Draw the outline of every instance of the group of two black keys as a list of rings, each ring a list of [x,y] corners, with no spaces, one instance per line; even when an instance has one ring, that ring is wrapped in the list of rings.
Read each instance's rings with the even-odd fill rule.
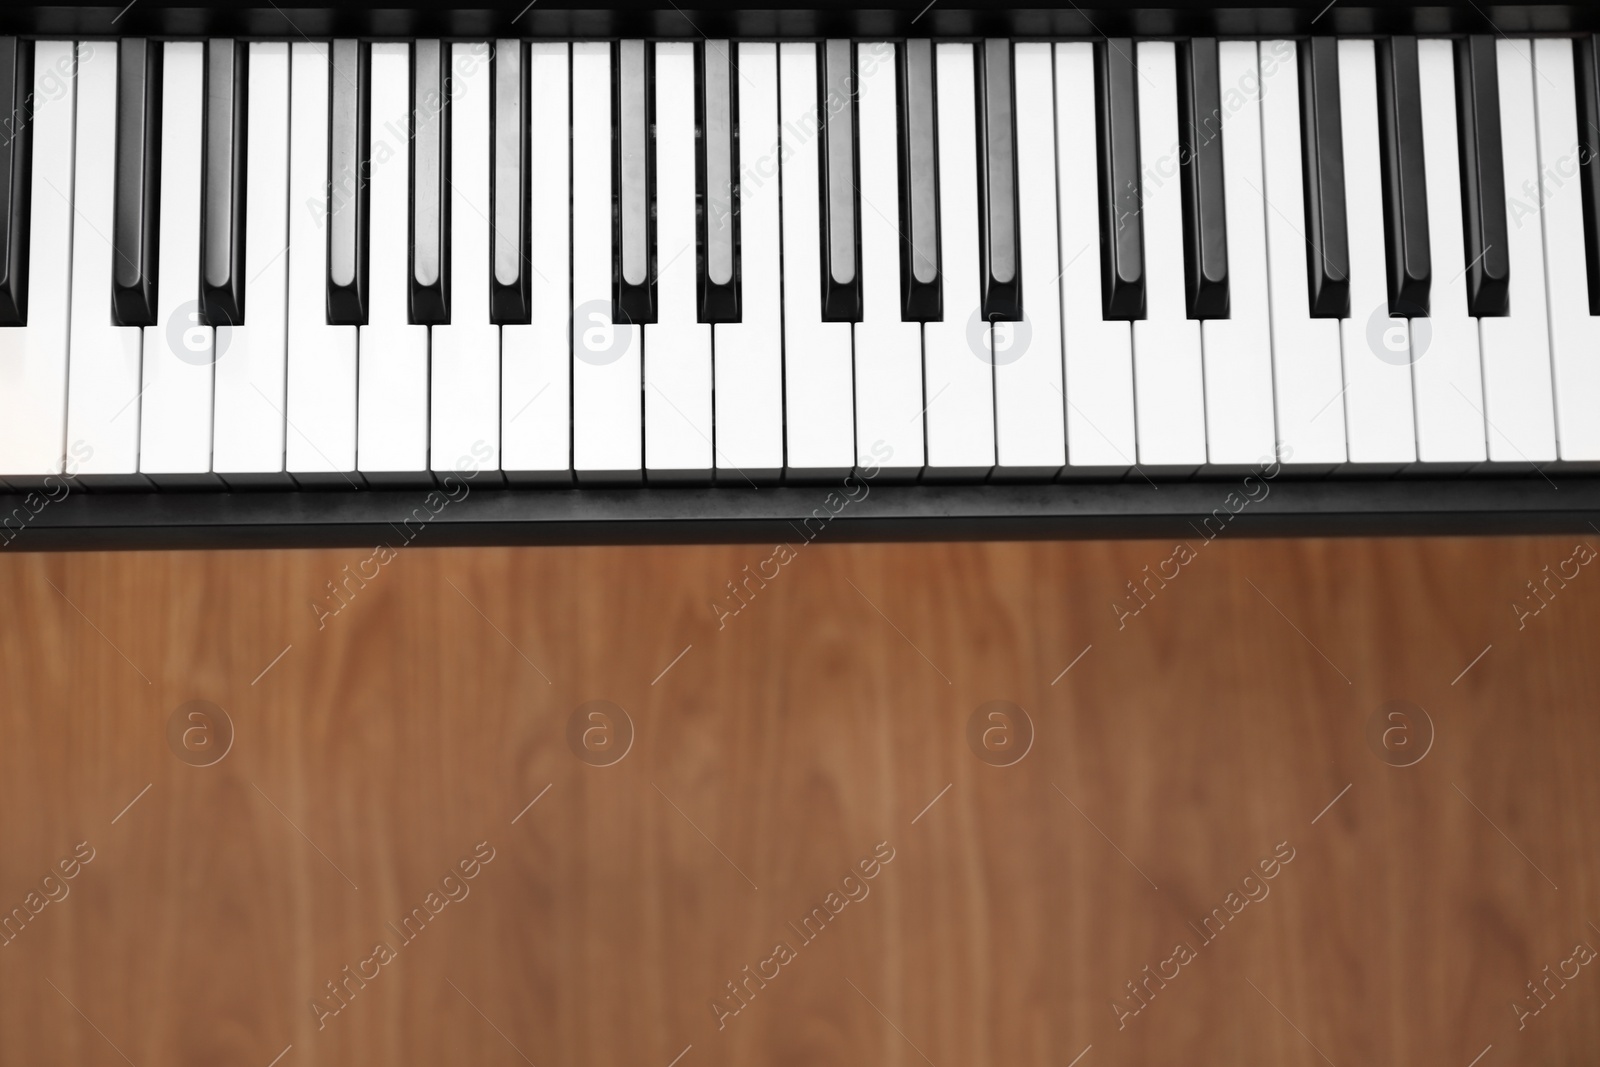
[[[154,325],[160,173],[161,46],[157,41],[119,40],[112,314],[121,326]],[[211,325],[243,323],[247,45],[220,38],[207,42],[203,170],[201,311]],[[1197,37],[1179,42],[1179,144],[1188,315],[1195,319],[1227,318],[1229,299],[1217,40]],[[1135,42],[1108,38],[1095,45],[1103,315],[1132,321],[1145,315],[1144,252]],[[1379,38],[1377,70],[1390,313],[1410,317],[1428,314],[1431,271],[1416,37]],[[1468,308],[1475,317],[1506,315],[1509,289],[1507,222],[1494,38],[1476,35],[1455,42]],[[698,290],[702,322],[739,319],[738,82],[728,42],[706,42],[697,48]],[[1349,276],[1337,38],[1315,37],[1298,47],[1310,315],[1349,317]],[[327,317],[331,324],[366,322],[370,53],[365,42],[338,39],[330,45],[329,197],[354,202],[328,214]],[[653,96],[651,49],[642,40],[614,44],[615,300],[620,321],[655,322]],[[939,212],[966,208],[938,202],[934,41],[910,38],[897,49],[902,310],[907,322],[941,318]],[[1023,309],[1010,40],[986,39],[977,45],[978,205],[982,314],[991,321],[1020,321]],[[860,322],[862,312],[855,49],[849,40],[828,40],[818,49],[823,319]],[[449,322],[449,168],[448,43],[412,42],[412,116],[438,114],[411,131],[410,318],[421,325]],[[493,54],[491,314],[497,324],[529,321],[528,179],[536,147],[528,143],[528,68],[523,48],[500,43]],[[26,322],[27,228],[30,186],[31,47],[15,38],[0,39],[0,108],[11,117],[0,147],[0,325]],[[1592,311],[1600,315],[1600,164],[1591,150],[1581,170]],[[1600,141],[1600,65],[1592,36],[1577,48],[1580,127]]]

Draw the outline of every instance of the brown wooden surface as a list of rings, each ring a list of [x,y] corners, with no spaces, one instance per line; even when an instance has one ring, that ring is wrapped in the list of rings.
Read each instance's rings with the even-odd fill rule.
[[[1591,1064],[1600,1049],[1600,960],[1583,967],[1520,1027],[1514,1005],[1585,945],[1600,948],[1599,565],[1584,565],[1521,630],[1511,603],[1573,553],[1575,539],[1212,543],[1120,628],[1111,603],[1173,551],[1160,543],[804,547],[719,630],[713,603],[771,548],[403,551],[320,626],[312,605],[370,552],[0,556],[0,906],[7,914],[43,886],[58,894],[0,947],[0,1065],[157,1065],[512,1065],[618,1067],[850,1064],[892,1067],[1095,1067],[1118,1064],[1450,1065]],[[632,750],[610,767],[581,763],[566,740],[574,708],[597,698],[625,707],[636,729]],[[1036,725],[1032,750],[1007,768],[982,763],[968,745],[968,717],[989,700],[1016,701]],[[1419,764],[1390,767],[1367,742],[1368,718],[1391,698],[1425,707],[1436,737]],[[198,698],[225,708],[236,734],[220,763],[191,767],[167,743],[173,709]],[[495,857],[406,945],[390,929],[482,841]],[[791,929],[877,847],[894,855],[810,944]],[[720,1027],[712,1002],[782,940],[795,956]],[[313,1001],[382,940],[397,953],[320,1026]],[[1137,1015],[1126,985],[1161,967],[1181,941],[1194,955]],[[1196,929],[1231,893],[1265,888],[1209,941]],[[70,882],[41,881],[83,841],[95,852]],[[1240,881],[1281,845],[1294,854],[1269,883]]]

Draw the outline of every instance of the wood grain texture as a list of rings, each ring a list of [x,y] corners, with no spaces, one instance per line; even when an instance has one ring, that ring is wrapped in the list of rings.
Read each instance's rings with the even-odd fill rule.
[[[1571,539],[1216,542],[1177,566],[1169,543],[803,546],[747,584],[737,615],[729,590],[774,554],[766,547],[465,551],[410,548],[360,574],[368,551],[0,556],[0,919],[22,908],[0,941],[0,1065],[430,1065],[448,1063],[679,1067],[831,1063],[915,1067],[1093,1067],[1158,1063],[1411,1064],[1593,1064],[1600,1045],[1600,960],[1551,980],[1579,943],[1600,949],[1599,564],[1532,600],[1527,586],[1574,555]],[[973,711],[996,699],[1025,707],[1036,736],[1012,766],[983,763],[967,741]],[[221,706],[236,732],[220,762],[192,767],[168,745],[169,718],[191,699]],[[575,708],[611,700],[632,720],[632,747],[609,767],[581,762],[567,738]],[[1424,707],[1435,734],[1420,763],[1389,766],[1424,743],[1420,720],[1373,749],[1367,723],[1391,699]],[[94,853],[71,880],[44,878],[82,842]],[[1128,582],[1146,582],[1142,610],[1118,619]],[[391,928],[419,906],[427,920],[408,942]],[[812,941],[795,930],[816,906],[829,917]],[[441,882],[464,859],[476,877]],[[395,958],[367,965],[381,941]]]

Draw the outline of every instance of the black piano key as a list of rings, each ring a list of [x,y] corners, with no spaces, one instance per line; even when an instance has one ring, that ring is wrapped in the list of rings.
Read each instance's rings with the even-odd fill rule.
[[[700,151],[697,164],[700,199],[698,223],[701,248],[698,275],[699,321],[710,323],[740,321],[739,246],[737,107],[737,83],[731,60],[732,41],[707,39],[698,51],[700,79],[698,88]]]
[[[984,157],[979,169],[979,237],[982,313],[988,321],[1020,321],[1022,317],[1022,287],[1017,205],[1015,134],[1011,42],[1007,39],[986,39],[979,51],[980,67],[978,78],[980,97],[977,113],[979,145]]]
[[[1467,288],[1469,313],[1477,318],[1508,315],[1509,279],[1509,253],[1495,38],[1484,34],[1455,42],[1461,164]]]
[[[821,94],[819,109],[821,124],[823,279],[822,318],[826,321],[860,321],[862,317],[859,246],[860,230],[856,198],[858,185],[854,48],[849,40],[826,40],[820,56]]]
[[[643,40],[622,40],[616,45],[616,125],[617,252],[615,272],[616,304],[625,322],[655,323],[655,225],[654,216],[653,59],[651,47]]]
[[[1383,183],[1390,314],[1407,317],[1428,315],[1431,259],[1423,148],[1420,81],[1416,38],[1408,35],[1379,40],[1377,52],[1381,159]]]
[[[493,227],[492,245],[491,321],[497,324],[514,324],[530,322],[530,222],[528,210],[530,171],[528,127],[529,85],[525,43],[519,40],[500,40],[496,45],[492,61],[493,69],[491,198]]]
[[[1179,140],[1188,316],[1195,319],[1215,319],[1229,317],[1225,196],[1223,182],[1222,111],[1220,93],[1217,39],[1196,38],[1179,46]]]
[[[246,99],[248,46],[232,39],[211,39],[206,46],[206,100],[203,141],[201,241],[203,261],[200,299],[203,321],[212,326],[243,324],[244,318],[244,263],[246,172]]]
[[[1316,37],[1302,43],[1299,54],[1302,118],[1302,144],[1310,309],[1312,317],[1349,318],[1349,259],[1339,84],[1337,40],[1331,37]]]
[[[327,322],[337,325],[361,325],[367,322],[366,306],[369,272],[368,256],[370,213],[368,191],[370,159],[370,44],[352,39],[337,39],[332,44],[330,68],[330,106]]]
[[[0,326],[20,326],[26,323],[26,271],[28,252],[31,170],[31,143],[32,43],[10,36],[0,38],[0,102],[5,126],[0,142]]]
[[[115,196],[113,214],[113,314],[118,326],[141,326],[156,325],[159,184],[160,180],[161,43],[141,38],[124,38],[118,42],[117,141],[115,151]]]
[[[1600,38],[1588,36],[1578,40],[1576,60],[1580,179],[1584,211],[1585,244],[1591,314],[1600,316],[1600,157],[1600,79]]]
[[[937,173],[934,49],[930,39],[907,39],[898,55],[899,97],[900,102],[899,131],[902,311],[904,321],[937,321],[942,319],[942,286],[939,275],[939,203]]]
[[[1130,39],[1108,39],[1095,45],[1099,180],[1104,318],[1130,320],[1145,317],[1145,291],[1143,267],[1142,205],[1134,47]]]
[[[444,79],[448,66],[443,44],[437,40],[417,40],[412,47],[412,113],[411,162],[412,196],[410,230],[411,267],[409,293],[410,320],[413,324],[438,325],[449,323],[449,110]]]

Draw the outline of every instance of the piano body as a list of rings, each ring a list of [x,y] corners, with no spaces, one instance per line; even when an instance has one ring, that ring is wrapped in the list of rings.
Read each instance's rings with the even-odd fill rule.
[[[123,7],[66,1],[0,10],[0,541],[8,549],[1170,536],[1600,531],[1600,8],[1557,4],[1104,4],[1001,9],[964,0],[715,7],[549,0],[323,8],[137,0]]]

